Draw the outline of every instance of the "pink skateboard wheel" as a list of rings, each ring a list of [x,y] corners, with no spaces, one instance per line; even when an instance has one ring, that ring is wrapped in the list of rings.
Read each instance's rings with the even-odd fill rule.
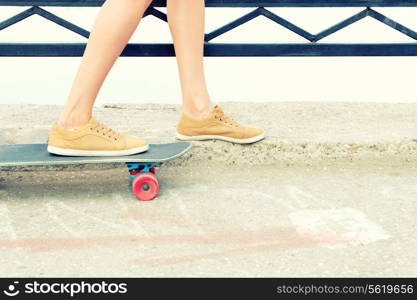
[[[149,172],[144,172],[146,173],[139,173],[134,179],[132,184],[132,188],[133,192],[139,200],[143,201],[147,201],[152,200],[157,196],[159,190],[159,186],[158,181],[155,175]]]

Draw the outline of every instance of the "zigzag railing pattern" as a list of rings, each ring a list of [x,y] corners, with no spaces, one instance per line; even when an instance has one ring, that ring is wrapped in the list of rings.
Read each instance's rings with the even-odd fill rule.
[[[417,56],[417,32],[405,26],[368,6],[359,12],[316,34],[311,33],[269,10],[265,6],[275,7],[280,6],[315,6],[335,6],[339,7],[360,6],[364,4],[376,4],[372,6],[417,6],[417,1],[397,1],[384,4],[385,1],[335,1],[331,0],[325,1],[280,1],[276,0],[262,1],[225,1],[215,0],[206,2],[207,6],[220,7],[256,7],[255,9],[205,35],[205,56],[382,56]],[[277,24],[291,31],[305,39],[307,43],[214,43],[212,40],[262,15]],[[359,44],[323,43],[318,42],[340,30],[353,24],[366,17],[370,17],[396,30],[402,34],[416,41],[408,43],[363,43]],[[38,15],[85,38],[89,37],[89,31],[74,24],[38,6],[99,6],[104,1],[86,0],[62,1],[20,1],[0,0],[0,5],[20,5],[37,4],[5,20],[0,23],[0,31],[13,25],[33,15]],[[85,43],[0,43],[0,56],[81,56],[85,48]],[[126,46],[121,56],[175,56],[173,45],[165,43],[156,44],[142,43],[131,44]],[[165,6],[164,1],[155,1],[145,12],[144,17],[151,15],[167,23],[167,15],[154,7]]]
[[[284,27],[311,42],[316,42],[350,25],[368,16],[373,18],[393,28],[417,41],[417,32],[414,31],[408,28],[380,13],[369,7],[350,17],[328,28],[317,34],[312,34],[263,7],[259,7],[251,12],[212,32],[206,35],[206,41],[209,41],[259,16],[263,16]]]

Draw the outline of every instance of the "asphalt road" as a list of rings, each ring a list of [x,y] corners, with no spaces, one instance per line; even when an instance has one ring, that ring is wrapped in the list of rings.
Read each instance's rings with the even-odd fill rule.
[[[287,277],[310,276],[417,276],[417,204],[417,168],[383,165],[352,165],[345,167],[332,166],[308,168],[270,166],[231,166],[202,162],[162,168],[158,171],[162,190],[158,198],[149,202],[136,201],[131,191],[124,167],[98,170],[80,168],[53,170],[0,171],[0,276],[141,276],[145,277],[158,276],[226,276],[247,277],[256,276]]]

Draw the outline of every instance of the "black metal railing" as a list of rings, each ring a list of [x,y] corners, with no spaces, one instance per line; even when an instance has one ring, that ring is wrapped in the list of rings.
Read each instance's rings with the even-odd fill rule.
[[[205,56],[417,56],[417,32],[390,18],[378,11],[377,7],[417,7],[417,0],[400,1],[372,0],[329,0],[325,1],[303,0],[206,0],[206,7],[253,7],[253,10],[210,32],[205,34]],[[7,19],[0,22],[0,31],[36,14],[85,38],[89,37],[89,31],[50,12],[45,7],[51,6],[70,7],[92,7],[101,6],[105,1],[91,0],[44,0],[36,1],[14,0],[0,0],[0,6],[28,6],[30,7]],[[268,9],[270,7],[364,7],[362,10],[318,33],[314,34],[300,27]],[[301,43],[216,43],[214,39],[258,17],[265,17],[274,22],[270,24],[281,26],[302,37],[307,42]],[[321,40],[350,25],[364,18],[372,18],[414,40],[413,42],[395,43],[322,43]],[[0,43],[0,56],[82,56],[86,43],[29,43]],[[175,56],[173,45],[169,43],[129,43],[123,51],[122,56]],[[151,15],[167,23],[167,15],[156,8],[166,6],[166,1],[155,0],[145,13],[144,18]]]

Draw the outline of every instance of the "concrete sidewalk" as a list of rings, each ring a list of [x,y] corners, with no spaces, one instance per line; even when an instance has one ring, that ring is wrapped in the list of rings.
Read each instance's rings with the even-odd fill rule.
[[[219,161],[229,164],[265,164],[276,163],[286,165],[332,164],[336,161],[352,162],[359,161],[394,161],[407,164],[417,162],[417,144],[414,140],[417,136],[417,104],[334,103],[223,103],[223,109],[232,117],[240,122],[264,127],[267,131],[267,138],[262,142],[252,145],[236,145],[219,141],[196,142],[193,150],[183,160],[210,160]],[[148,139],[153,143],[174,141],[175,128],[181,110],[178,105],[153,105],[106,105],[95,110],[95,116],[104,123],[116,129]],[[58,116],[63,107],[57,106],[15,105],[0,105],[0,143],[22,143],[45,142],[50,126]]]

